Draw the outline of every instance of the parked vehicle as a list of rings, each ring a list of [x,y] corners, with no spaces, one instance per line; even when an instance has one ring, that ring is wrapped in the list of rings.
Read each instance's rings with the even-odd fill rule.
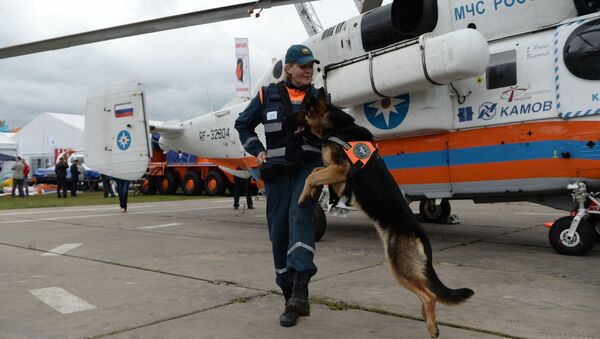
[[[158,135],[153,135],[152,140],[152,156],[148,172],[144,180],[142,191],[145,194],[153,194],[157,192],[161,194],[174,194],[181,188],[182,192],[187,195],[196,195],[200,194],[213,195],[223,195],[227,189],[233,190],[233,176],[223,171],[215,164],[204,158],[195,156],[187,153],[181,153],[170,151],[165,153],[158,144]]]
[[[68,156],[68,165],[70,166],[74,160],[79,160],[85,170],[84,175],[84,187],[88,187],[93,190],[97,190],[100,179],[100,173],[92,169],[85,165],[84,158],[82,153],[73,153]],[[55,165],[44,168],[39,168],[32,172],[32,176],[35,180],[36,183],[55,184],[57,183],[55,171]],[[67,180],[71,179],[70,171],[67,171]]]

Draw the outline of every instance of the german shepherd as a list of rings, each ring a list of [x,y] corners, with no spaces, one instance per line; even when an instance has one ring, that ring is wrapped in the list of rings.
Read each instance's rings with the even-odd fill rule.
[[[465,301],[475,293],[469,288],[449,289],[439,279],[432,265],[432,248],[426,232],[419,223],[409,207],[398,186],[382,159],[375,153],[360,170],[355,172],[352,191],[354,200],[367,215],[375,221],[375,226],[383,243],[387,261],[389,268],[398,282],[418,297],[422,304],[422,315],[426,321],[428,333],[434,338],[438,337],[439,331],[436,321],[435,305],[437,301],[450,305],[459,304]],[[351,116],[328,102],[325,92],[322,88],[316,98],[307,94],[297,118],[302,123],[309,128],[311,133],[323,141],[322,154],[325,167],[317,168],[307,177],[303,192],[299,199],[300,206],[319,192],[322,185],[328,185],[339,197],[343,194],[348,174],[352,166],[350,159],[341,145],[328,139],[333,136],[345,142],[361,141],[366,142],[373,142],[373,135],[365,128],[357,125]]]

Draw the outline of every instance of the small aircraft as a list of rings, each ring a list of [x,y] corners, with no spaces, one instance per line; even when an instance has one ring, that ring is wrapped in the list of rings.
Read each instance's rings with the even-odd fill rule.
[[[574,213],[553,223],[549,236],[551,244],[561,254],[581,255],[590,251],[600,231],[593,192],[600,189],[600,66],[600,0],[436,0],[394,1],[388,5],[366,0],[360,14],[313,35],[302,43],[310,47],[321,62],[315,74],[315,85],[327,88],[334,104],[343,107],[376,136],[380,152],[408,200],[420,200],[421,217],[426,221],[446,221],[451,215],[449,199],[471,199],[478,203],[517,201],[529,201]],[[232,123],[247,104],[246,100],[186,121],[148,125],[142,91],[137,83],[116,85],[87,100],[85,158],[98,170],[127,179],[139,178],[146,168],[149,151],[150,130],[161,133],[160,145],[168,149],[202,155],[225,168],[250,171],[256,167],[255,159],[244,152]],[[0,58],[132,35],[124,26],[0,49]],[[198,24],[231,18],[233,9],[241,17],[258,8],[298,1],[258,1],[210,10],[213,20],[195,20]],[[130,25],[138,34],[181,26],[182,18],[170,17]],[[282,79],[283,63],[279,57],[255,88]],[[197,12],[188,14],[199,18],[208,13]]]

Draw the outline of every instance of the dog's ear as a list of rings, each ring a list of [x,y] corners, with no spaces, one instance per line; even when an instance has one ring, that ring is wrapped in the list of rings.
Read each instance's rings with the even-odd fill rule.
[[[320,88],[318,91],[315,110],[323,114],[326,112],[327,108],[328,101],[328,97],[326,92],[324,88]]]
[[[322,86],[318,91],[317,97],[318,101],[323,101],[327,102],[328,101],[328,97],[326,92],[324,88]]]

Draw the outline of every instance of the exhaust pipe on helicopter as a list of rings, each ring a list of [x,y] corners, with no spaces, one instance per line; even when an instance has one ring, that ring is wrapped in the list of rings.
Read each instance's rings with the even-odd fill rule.
[[[378,99],[382,97],[393,97],[406,92],[423,90],[438,85],[446,85],[454,81],[475,77],[482,74],[485,70],[489,61],[489,51],[487,41],[483,35],[474,29],[462,29],[435,37],[428,34],[421,35],[418,39],[398,43],[346,61],[326,66],[324,70],[324,82],[334,104],[343,107],[349,107]]]

